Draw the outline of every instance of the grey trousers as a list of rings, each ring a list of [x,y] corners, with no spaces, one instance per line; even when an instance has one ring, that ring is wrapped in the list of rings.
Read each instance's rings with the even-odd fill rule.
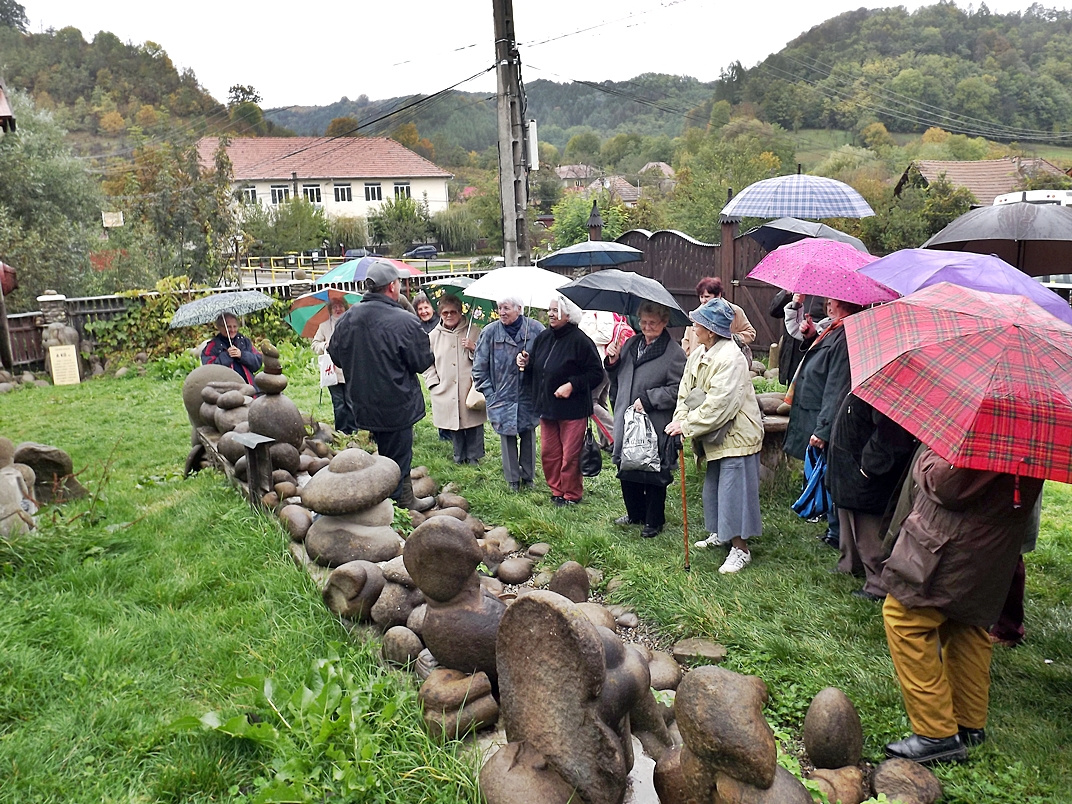
[[[887,591],[881,581],[883,564],[887,556],[883,548],[883,538],[889,523],[883,516],[839,508],[837,510],[840,521],[840,547],[841,557],[837,565],[839,572],[865,575],[864,591],[878,595],[885,595]]]
[[[535,430],[522,431],[519,435],[500,435],[500,440],[504,478],[509,483],[532,482],[535,474]],[[520,450],[518,442],[520,438]]]

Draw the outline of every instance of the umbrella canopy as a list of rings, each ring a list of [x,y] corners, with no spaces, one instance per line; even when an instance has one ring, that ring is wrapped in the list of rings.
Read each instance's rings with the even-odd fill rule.
[[[611,267],[644,260],[644,253],[640,250],[614,241],[585,241],[558,250],[538,261],[540,267],[568,268],[605,266]]]
[[[229,313],[239,316],[270,307],[275,301],[269,296],[259,291],[250,290],[244,291],[218,293],[203,297],[184,304],[177,309],[170,323],[170,328],[177,328],[215,322],[222,314]]]
[[[995,256],[970,253],[920,249],[903,249],[866,265],[859,271],[904,295],[944,281],[963,287],[994,293],[1023,296],[1031,299],[1041,307],[1067,323],[1072,324],[1072,310],[1067,301],[1032,278]]]
[[[462,302],[462,315],[472,323],[482,325],[498,317],[495,303],[488,299],[474,297],[467,294],[467,288],[476,280],[470,277],[458,276],[435,281],[424,285],[421,289],[436,306],[443,295],[454,295]]]
[[[368,270],[372,264],[379,261],[388,263],[412,276],[424,276],[423,272],[416,268],[400,261],[378,256],[367,256],[345,262],[332,269],[316,280],[316,285],[321,285],[336,282],[360,282],[366,279]]]
[[[781,247],[770,253],[748,274],[749,278],[758,279],[791,292],[826,297],[861,305],[889,301],[898,297],[898,293],[858,271],[861,267],[877,259],[844,243],[817,238],[811,238]]]
[[[341,291],[334,288],[322,288],[322,289],[301,295],[291,303],[291,312],[283,319],[303,338],[313,338],[319,326],[330,318],[330,308],[333,301],[342,300],[349,306],[361,300],[361,294]]]
[[[956,466],[1072,482],[1072,327],[1052,316],[1029,299],[977,291],[941,282],[904,298],[844,319],[854,393],[900,424]]]
[[[863,253],[869,253],[867,248],[861,240],[824,224],[791,217],[783,217],[754,228],[744,234],[756,240],[767,251],[807,238],[822,238],[847,243]]]
[[[874,212],[861,195],[850,186],[842,182],[824,177],[802,174],[794,174],[765,179],[748,186],[726,204],[721,213],[722,218],[758,217],[763,218],[777,218],[786,217],[809,218],[851,217],[858,218],[873,216]]]
[[[671,313],[670,326],[688,326],[691,322],[686,312],[682,310],[668,290],[655,280],[630,271],[608,268],[575,280],[559,288],[562,295],[576,303],[582,309],[615,312],[625,315],[637,315],[640,305],[646,301],[654,302],[669,308]]]
[[[559,295],[558,288],[569,281],[568,277],[533,266],[504,266],[489,272],[475,281],[466,288],[468,295],[473,297],[497,302],[505,297],[514,297],[520,299],[524,307],[547,308],[551,300]]]
[[[1058,205],[1034,204],[1021,202],[975,209],[959,217],[925,242],[923,248],[994,254],[1030,276],[1038,276],[1057,273],[1072,261],[1072,209]]]

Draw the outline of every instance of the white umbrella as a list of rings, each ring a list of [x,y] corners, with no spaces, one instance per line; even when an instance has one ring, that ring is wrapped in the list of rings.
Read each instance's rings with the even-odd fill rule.
[[[464,290],[467,295],[497,302],[506,297],[513,297],[519,299],[524,307],[536,307],[546,309],[552,300],[561,295],[557,289],[570,281],[569,277],[536,267],[528,266],[504,266],[489,272],[472,283]]]

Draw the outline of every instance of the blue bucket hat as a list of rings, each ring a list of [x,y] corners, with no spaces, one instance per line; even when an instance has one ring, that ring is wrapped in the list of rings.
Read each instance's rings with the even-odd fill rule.
[[[732,337],[730,327],[735,317],[735,312],[729,302],[722,298],[716,298],[710,300],[700,307],[690,313],[690,319],[696,323],[724,338],[728,339]]]

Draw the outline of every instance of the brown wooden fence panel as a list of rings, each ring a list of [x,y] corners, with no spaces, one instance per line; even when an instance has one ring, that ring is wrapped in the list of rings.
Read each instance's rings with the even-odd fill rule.
[[[41,331],[38,327],[36,321],[42,314],[38,311],[9,315],[7,319],[10,334],[14,366],[27,368],[43,366],[44,362],[44,355],[41,338]]]
[[[106,296],[75,298],[68,298],[66,303],[68,323],[78,331],[81,339],[87,338],[86,324],[93,321],[113,319],[125,313],[132,303],[138,303],[127,297],[110,295]]]
[[[754,239],[742,234],[734,239],[734,276],[735,296],[734,301],[744,309],[757,334],[753,347],[755,351],[767,352],[771,344],[778,342],[784,330],[783,319],[770,317],[769,307],[778,289],[764,282],[746,278],[747,274],[758,264],[767,253]]]
[[[718,275],[720,245],[703,243],[677,231],[663,230],[652,233],[642,230],[631,230],[618,238],[618,242],[637,248],[645,252],[645,261],[638,263],[631,263],[625,268],[655,279],[670,292],[686,312],[694,309],[697,303],[695,292],[696,283],[704,276]]]

